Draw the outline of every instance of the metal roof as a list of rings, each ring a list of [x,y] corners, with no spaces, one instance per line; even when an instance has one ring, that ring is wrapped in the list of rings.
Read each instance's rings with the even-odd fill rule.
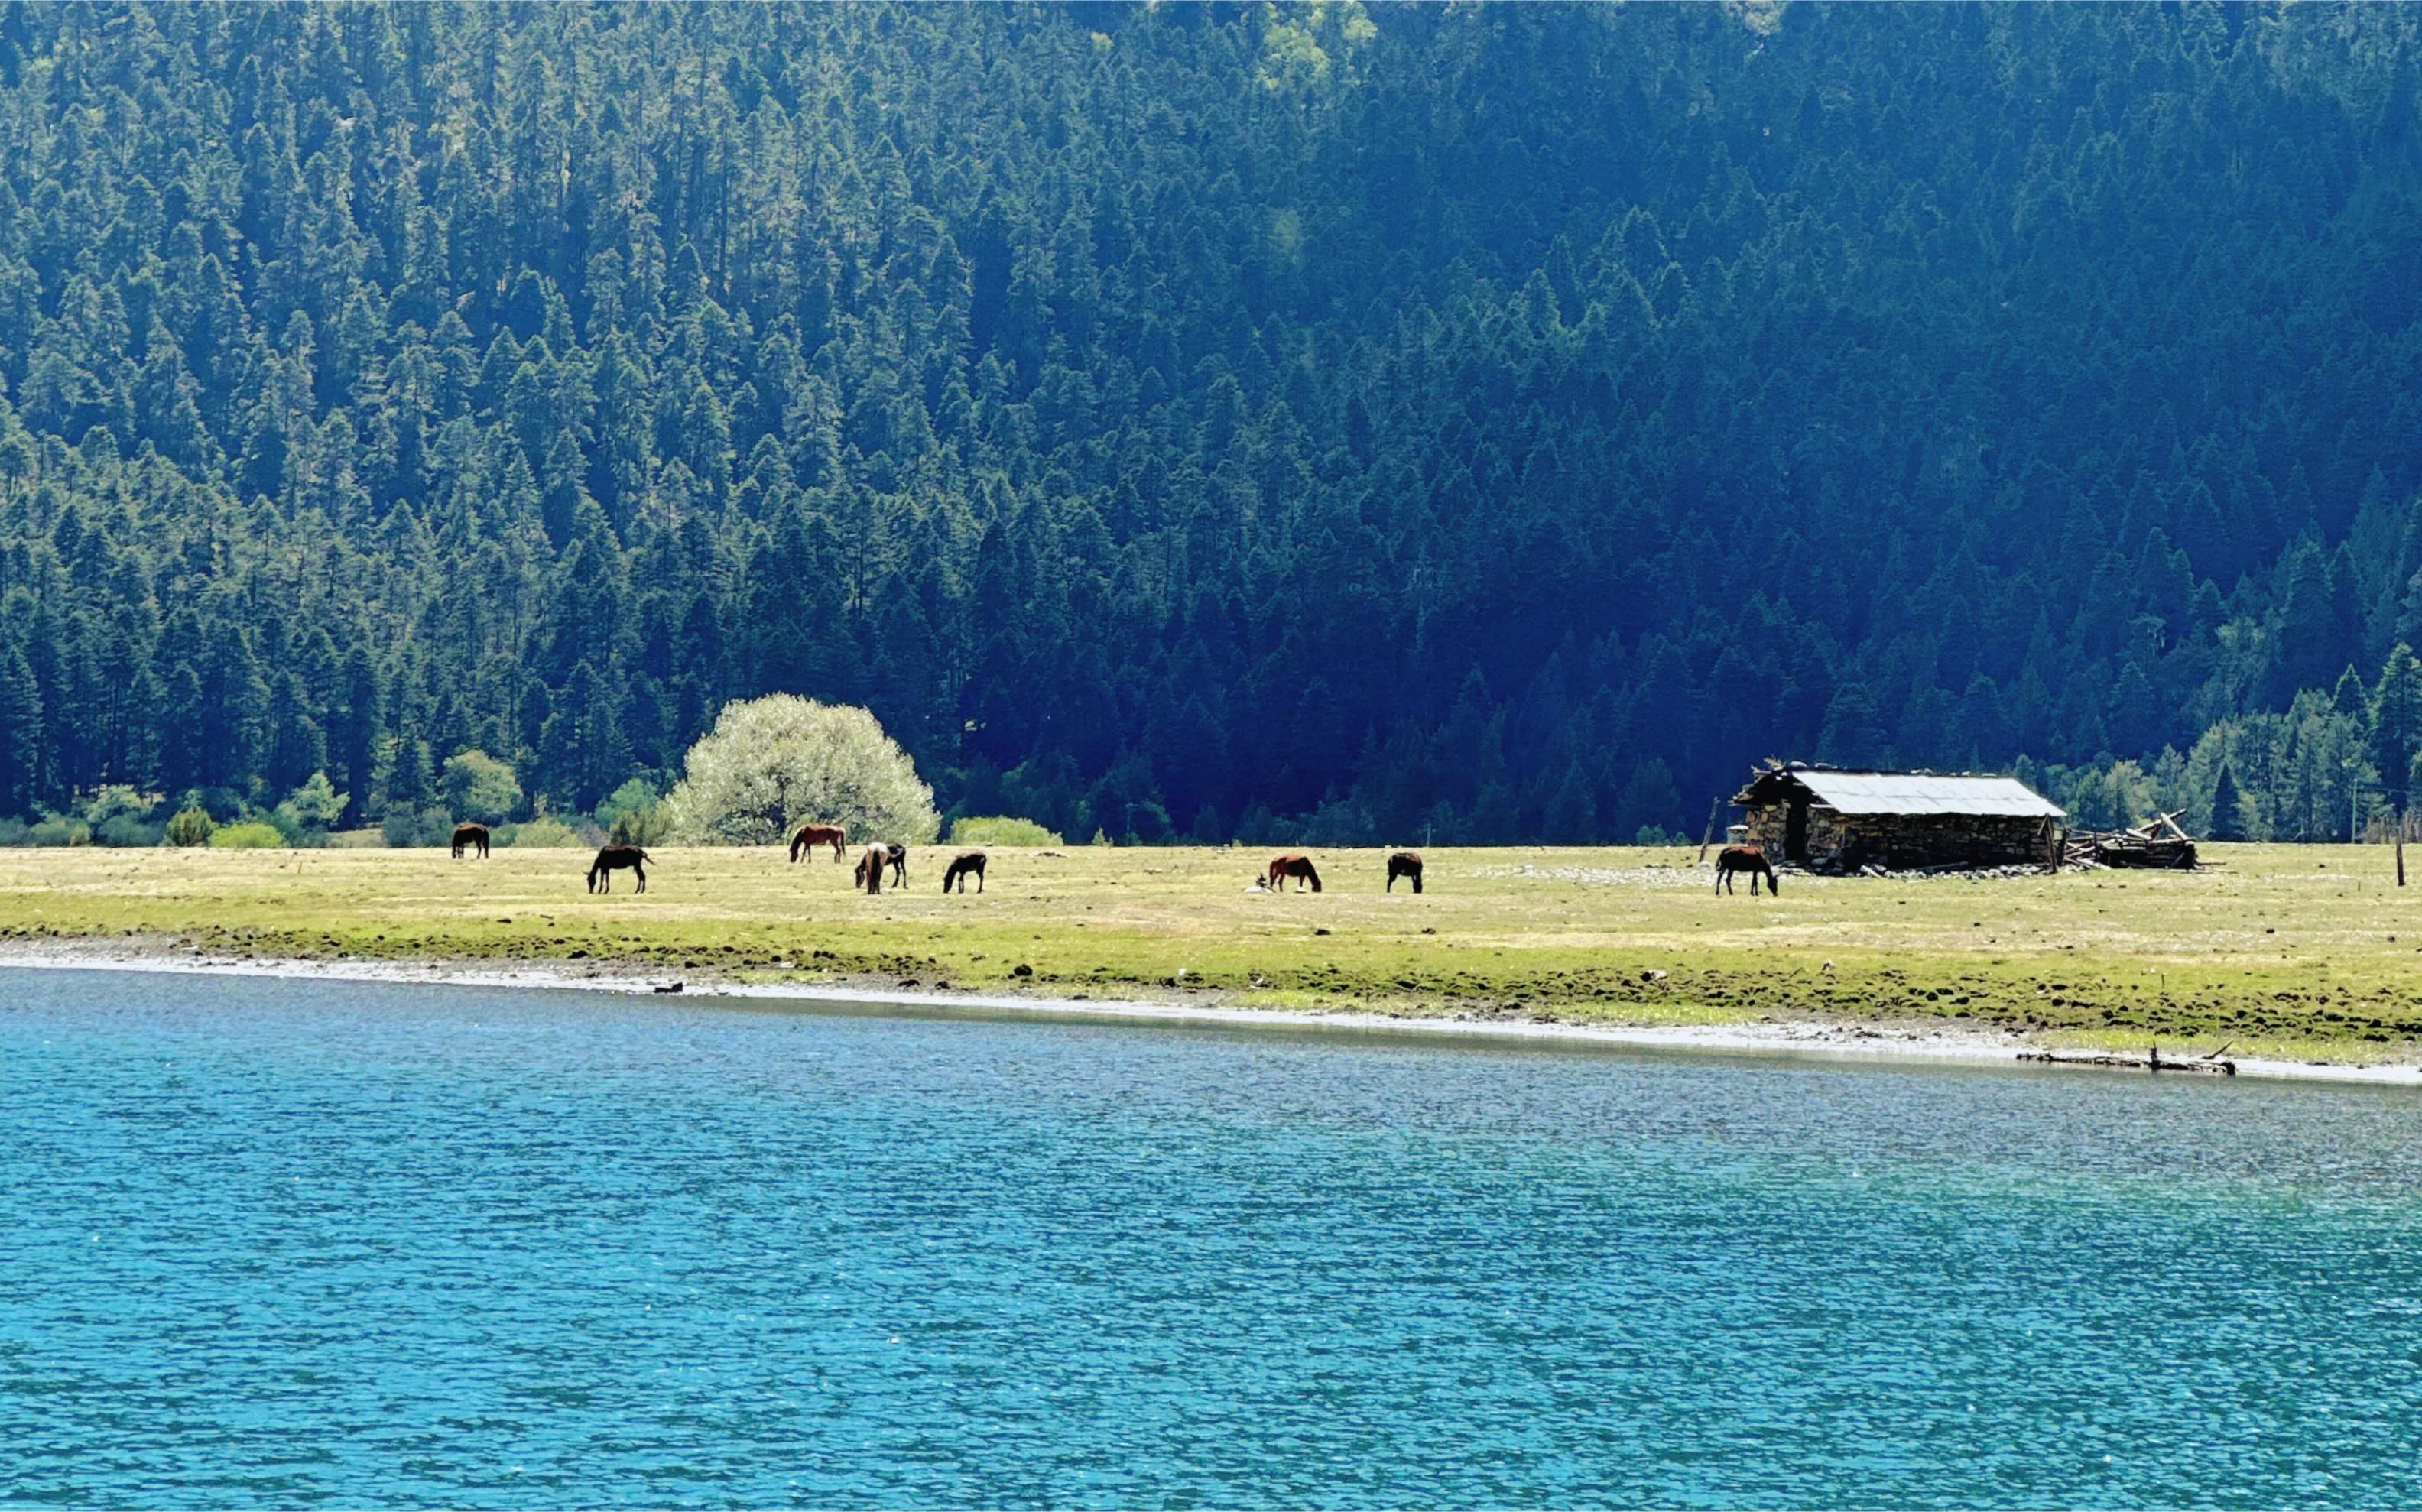
[[[2064,811],[2014,779],[1794,768],[1781,774],[1807,786],[1817,801],[1845,814],[1949,814],[2066,818]]]

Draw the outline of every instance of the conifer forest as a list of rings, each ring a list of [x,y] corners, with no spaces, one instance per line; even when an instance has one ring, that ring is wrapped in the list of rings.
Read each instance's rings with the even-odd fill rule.
[[[1586,843],[1690,833],[1763,757],[2021,773],[2092,823],[2184,804],[2210,833],[2338,840],[2414,795],[2422,700],[2422,10],[2354,6],[1410,6],[1308,3],[821,6],[13,4],[0,9],[0,806],[16,838],[70,824],[141,840],[190,800],[224,821],[274,811],[408,839],[472,752],[519,790],[517,816],[583,817],[668,787],[725,701],[778,691],[871,708],[953,814],[1020,815],[1078,839]]]

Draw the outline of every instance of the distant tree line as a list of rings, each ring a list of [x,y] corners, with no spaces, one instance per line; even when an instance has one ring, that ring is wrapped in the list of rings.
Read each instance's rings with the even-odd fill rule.
[[[420,834],[465,752],[501,764],[519,817],[590,815],[660,794],[725,701],[776,690],[872,708],[955,814],[1024,815],[1069,836],[1593,841],[1687,829],[1762,756],[2034,771],[2062,795],[2205,802],[2225,770],[2263,833],[2312,836],[2412,781],[2403,705],[2340,671],[2422,638],[2422,166],[2414,10],[2390,7],[1405,8],[1330,5],[848,7],[9,6],[0,11],[0,812],[159,826],[192,795],[222,820],[343,804],[326,825]]]
[[[2422,798],[2422,660],[2400,641],[2370,685],[2349,668],[2330,693],[2307,689],[2284,711],[2257,711],[2214,723],[2184,752],[2168,746],[2150,760],[2118,759],[2071,767],[2020,762],[2020,771],[2065,804],[2080,827],[2109,828],[2137,823],[2157,812],[2179,812],[2193,833],[2225,840],[2311,842],[2357,840],[2393,831]]]

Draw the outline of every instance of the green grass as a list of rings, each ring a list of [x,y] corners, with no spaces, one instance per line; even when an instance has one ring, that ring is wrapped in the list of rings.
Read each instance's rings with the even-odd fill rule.
[[[2173,1046],[2349,1060],[2412,1059],[2422,1025],[2422,889],[2397,890],[2383,848],[2213,846],[2222,869],[2189,874],[2101,873],[1994,881],[1787,878],[1782,897],[1715,896],[1691,850],[1517,848],[1430,851],[1426,895],[1383,894],[1384,852],[1324,852],[1322,894],[1248,891],[1261,851],[1072,847],[1061,852],[996,848],[985,895],[941,896],[942,849],[917,852],[909,890],[864,897],[829,858],[787,864],[780,850],[660,849],[648,895],[585,893],[586,852],[498,849],[489,862],[451,861],[445,851],[14,850],[0,852],[0,937],[24,940],[138,937],[264,957],[588,961],[730,979],[859,981],[1081,996],[1209,994],[1225,1002],[1613,1023],[1660,1023],[1847,1017],[2025,1028],[2059,1043]]]

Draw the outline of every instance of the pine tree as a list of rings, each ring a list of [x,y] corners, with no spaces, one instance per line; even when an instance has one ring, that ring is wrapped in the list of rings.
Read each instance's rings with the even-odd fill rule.
[[[2391,653],[2373,691],[2370,704],[2372,763],[2387,788],[2389,799],[2400,814],[2412,807],[2411,776],[2415,756],[2422,748],[2422,663],[2410,647],[2400,641]]]
[[[2212,800],[2211,817],[2208,829],[2209,839],[2229,843],[2246,839],[2245,797],[2236,781],[2231,764],[2224,762],[2219,771]]]
[[[40,692],[23,651],[14,642],[0,647],[0,814],[24,815],[31,811],[41,792],[41,759],[45,744]]]

